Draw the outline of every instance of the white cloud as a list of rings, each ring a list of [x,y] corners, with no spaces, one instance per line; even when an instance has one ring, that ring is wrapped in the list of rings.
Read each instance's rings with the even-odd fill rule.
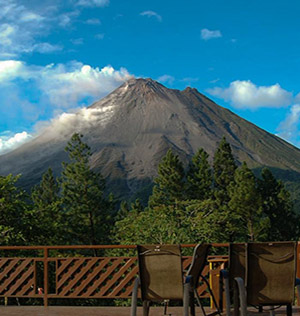
[[[0,58],[15,58],[19,55],[37,52],[42,53],[51,53],[62,49],[62,45],[44,40],[55,27],[56,31],[58,27],[65,28],[70,27],[76,17],[80,14],[80,10],[74,10],[67,12],[60,8],[55,8],[48,6],[35,6],[33,10],[27,6],[18,4],[25,1],[11,0],[0,0],[0,5],[1,9],[0,16]]]
[[[11,60],[6,60],[4,61],[0,61],[0,83],[3,82],[9,81],[21,76],[22,76],[23,70],[23,64],[21,61]]]
[[[0,57],[4,58],[17,56],[23,53],[30,53],[36,51],[44,53],[57,50],[58,46],[49,44],[39,40],[39,38],[47,35],[49,28],[49,21],[46,16],[44,16],[27,8],[23,5],[20,5],[16,0],[0,0],[1,11],[0,16]]]
[[[289,112],[284,121],[281,122],[278,127],[277,130],[278,131],[277,136],[281,137],[287,141],[299,146],[300,144],[300,134],[299,129],[300,121],[300,104],[296,104],[291,107],[291,108]]]
[[[100,126],[98,125],[104,126],[114,114],[115,105],[111,105],[98,108],[88,108],[84,107],[80,109],[74,109],[75,113],[68,113],[64,112],[58,115],[58,116],[47,122],[41,122],[37,124],[36,129],[39,133],[43,133],[48,135],[46,136],[54,135],[58,137],[64,136],[68,136],[76,131],[89,127]]]
[[[56,65],[52,64],[42,67],[33,65],[29,66],[20,61],[14,60],[8,60],[6,61],[0,61],[0,88],[8,82],[18,79],[29,81],[30,79],[42,95],[48,99],[49,103],[56,107],[64,107],[66,108],[78,106],[82,100],[88,98],[89,101],[102,97],[117,87],[122,83],[132,77],[126,69],[115,70],[112,66],[107,66],[100,69],[98,67],[94,68],[88,65],[85,65],[79,62],[73,62],[65,65],[61,64]]]
[[[9,137],[5,135],[4,136],[0,136],[0,154],[4,154],[4,153],[9,151],[19,146],[32,138],[32,136],[25,131],[24,131],[20,133],[16,133],[15,135]]]
[[[122,68],[119,70],[115,70],[112,66],[107,66],[101,69],[92,67],[81,63],[74,63],[70,65],[59,65],[55,66],[51,65],[40,71],[41,79],[38,79],[39,87],[48,98],[51,104],[55,106],[67,108],[76,106],[81,101],[86,98],[93,99],[102,97],[114,89],[122,83],[132,77],[126,69]]]
[[[140,13],[141,16],[154,17],[160,22],[162,21],[162,17],[157,13],[153,11],[144,11]]]
[[[69,121],[71,126],[79,126],[80,122],[85,125],[94,122],[93,118],[97,118],[98,122],[104,123],[109,117],[112,111],[110,107],[95,110],[83,108],[84,106],[102,98],[119,86],[125,81],[132,77],[125,68],[117,70],[110,66],[106,66],[101,69],[97,67],[96,68],[77,62],[67,64],[49,65],[45,67],[32,65],[28,65],[23,62],[15,60],[8,60],[6,61],[0,61],[0,97],[2,106],[0,115],[3,120],[12,120],[16,119],[28,122],[37,122],[47,113],[48,117],[56,117],[57,113],[62,114],[56,119],[51,121],[57,130],[63,128],[61,123]],[[14,148],[28,138],[24,132],[14,136],[6,137],[0,135],[1,142],[0,147],[0,153]],[[29,86],[31,91],[30,95],[35,94],[35,100],[26,99],[26,86]],[[73,111],[75,108],[78,113],[60,113]]]
[[[108,0],[79,0],[77,3],[78,6],[89,7],[103,7],[108,5],[110,1]]]
[[[76,18],[80,13],[80,11],[78,10],[73,10],[75,11],[68,12],[58,15],[57,20],[58,18],[58,25],[64,28],[66,28],[70,26],[74,18]]]
[[[42,22],[40,21],[45,20],[43,19],[45,18],[40,15],[36,13],[32,12],[25,12],[27,11],[23,12],[22,13],[20,17],[20,20],[23,22],[29,22],[33,21]]]
[[[172,85],[174,82],[175,78],[173,76],[165,74],[166,75],[163,75],[158,78],[157,77],[157,81],[164,83],[167,83]]]
[[[231,103],[231,105],[237,108],[249,108],[254,109],[262,107],[269,107],[274,108],[278,107],[287,106],[291,104],[292,100],[292,94],[286,90],[282,89],[278,83],[270,86],[257,86],[250,81],[244,81],[236,80],[238,81],[231,82],[228,88],[220,88],[218,87],[211,89],[206,90],[212,95],[218,97],[226,101]]]
[[[223,36],[222,35],[220,31],[218,30],[210,30],[205,28],[201,30],[201,37],[203,40],[207,40],[215,38],[219,38]]]
[[[55,45],[45,42],[43,43],[38,43],[33,45],[31,49],[31,51],[35,51],[41,53],[51,53],[53,52],[62,50],[64,48],[60,45]]]
[[[93,19],[88,19],[86,22],[86,24],[93,25],[100,25],[101,23],[101,21],[100,20],[96,18],[91,18]]]
[[[295,98],[294,102],[297,103],[299,103],[300,105],[300,93],[298,93],[295,97]]]

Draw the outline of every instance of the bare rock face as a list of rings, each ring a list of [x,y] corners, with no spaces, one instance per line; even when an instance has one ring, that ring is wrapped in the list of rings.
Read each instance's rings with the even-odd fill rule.
[[[150,79],[131,79],[106,97],[75,114],[66,114],[55,120],[44,131],[41,135],[15,150],[0,157],[0,174],[5,175],[9,173],[22,174],[21,184],[28,188],[38,182],[45,171],[51,167],[57,175],[61,172],[61,161],[68,161],[64,148],[73,133],[78,132],[84,135],[84,140],[92,149],[91,165],[95,170],[100,171],[107,180],[109,188],[118,196],[127,197],[134,195],[146,186],[151,184],[153,177],[157,174],[157,165],[170,147],[185,163],[201,146],[207,151],[211,158],[220,140],[224,136],[231,145],[234,155],[239,162],[246,161],[251,168],[271,167],[273,171],[278,171],[287,180],[298,175],[300,171],[300,150],[279,138],[261,129],[224,108],[220,107],[195,89],[187,88],[182,91],[170,89]]]

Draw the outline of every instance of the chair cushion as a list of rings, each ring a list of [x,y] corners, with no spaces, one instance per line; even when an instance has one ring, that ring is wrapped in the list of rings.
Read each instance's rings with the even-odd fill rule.
[[[246,278],[247,298],[247,303],[254,305],[266,305],[289,304],[293,302],[294,298],[296,270],[296,242],[275,242],[273,243],[249,243],[247,247],[247,274]]]
[[[138,251],[139,269],[139,273],[141,285],[142,300],[159,301],[166,299],[183,299],[183,276],[182,271],[181,250],[179,245],[141,245],[137,247]]]

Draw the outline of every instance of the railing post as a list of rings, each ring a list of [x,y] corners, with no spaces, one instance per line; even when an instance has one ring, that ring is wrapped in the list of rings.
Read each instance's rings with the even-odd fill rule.
[[[48,273],[48,262],[49,250],[46,246],[44,249],[44,307],[48,307]]]

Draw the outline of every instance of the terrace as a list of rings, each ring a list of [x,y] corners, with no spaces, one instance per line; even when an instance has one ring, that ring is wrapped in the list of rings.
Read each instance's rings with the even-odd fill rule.
[[[101,245],[97,246],[30,246],[0,247],[0,297],[5,306],[0,307],[1,315],[47,316],[86,315],[108,316],[113,315],[130,315],[130,307],[98,306],[94,307],[80,306],[56,306],[59,305],[70,305],[70,300],[85,299],[83,300],[95,299],[102,300],[101,305],[105,305],[105,301],[110,302],[115,299],[124,300],[131,298],[134,280],[138,272],[137,259],[134,245]],[[220,284],[219,280],[220,270],[224,268],[228,260],[228,244],[212,244],[216,251],[222,254],[209,256],[208,261],[203,273],[208,277],[212,290],[218,301],[225,301],[220,296]],[[206,298],[208,303],[210,298],[205,283],[199,283],[198,292],[201,298]],[[183,270],[187,270],[192,260],[191,254],[182,257]],[[182,308],[176,307],[169,307],[168,312],[175,316],[182,315]],[[149,315],[158,315],[163,313],[163,307],[152,307]],[[22,306],[27,299],[33,299],[37,306]],[[195,245],[181,245],[183,251],[190,252]],[[211,299],[210,306],[206,307],[207,311],[211,313],[215,310]],[[285,309],[281,308],[276,311],[277,315],[285,314]],[[297,246],[297,258],[299,262],[300,246]],[[297,263],[297,276],[300,277],[299,265]],[[299,307],[293,307],[293,312],[299,312]],[[142,309],[138,307],[138,315],[142,315]],[[256,311],[250,309],[250,315]],[[16,306],[17,302],[21,303],[21,306]]]

